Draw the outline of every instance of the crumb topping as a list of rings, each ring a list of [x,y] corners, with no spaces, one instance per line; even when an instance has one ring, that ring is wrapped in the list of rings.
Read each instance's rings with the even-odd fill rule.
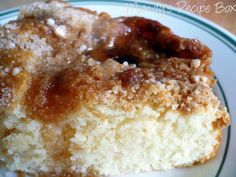
[[[19,74],[20,72],[20,68],[19,67],[15,67],[14,69],[13,67],[12,74],[14,76],[15,76]]]
[[[27,57],[19,62],[19,56],[14,55],[12,61],[17,64],[5,64],[0,69],[1,77],[13,77],[11,82],[15,82],[14,77],[22,77],[18,84],[25,88],[25,92],[19,91],[14,84],[10,84],[16,93],[20,92],[18,97],[23,99],[26,95],[27,108],[30,116],[48,117],[50,111],[54,112],[50,119],[57,117],[63,117],[82,103],[91,102],[95,103],[102,102],[116,105],[120,104],[126,110],[132,102],[144,103],[151,99],[153,104],[157,104],[160,110],[169,109],[179,109],[183,111],[191,111],[199,106],[218,102],[216,97],[211,93],[214,82],[213,74],[209,68],[211,57],[211,52],[207,47],[196,40],[181,38],[175,35],[166,27],[157,22],[139,17],[130,17],[112,18],[105,13],[101,14],[83,9],[70,7],[65,3],[54,2],[37,2],[32,5],[23,7],[17,21],[6,24],[0,30],[0,52],[3,64],[6,56],[14,52],[18,53],[27,52]],[[26,73],[33,73],[31,77],[26,78]],[[110,100],[118,100],[113,102]]]
[[[194,59],[196,60],[192,60],[191,65],[193,68],[198,68],[201,64],[201,60],[199,59]]]

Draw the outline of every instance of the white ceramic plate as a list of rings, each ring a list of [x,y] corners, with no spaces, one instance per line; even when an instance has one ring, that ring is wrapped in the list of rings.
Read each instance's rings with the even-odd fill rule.
[[[224,131],[223,140],[216,158],[203,165],[199,165],[189,168],[177,169],[161,172],[144,173],[133,175],[129,175],[129,177],[236,177],[236,123],[234,119],[236,116],[236,37],[220,27],[204,19],[186,12],[170,7],[159,4],[147,2],[118,1],[114,2],[107,0],[72,0],[71,3],[76,6],[84,7],[95,10],[99,12],[103,11],[107,12],[113,16],[142,16],[148,18],[157,20],[169,27],[177,34],[184,37],[193,38],[198,38],[213,50],[213,61],[212,68],[215,72],[218,83],[215,89],[215,93],[217,94],[221,101],[227,108],[231,115],[231,126]],[[0,13],[0,24],[3,24],[11,20],[16,19],[18,12],[18,8],[16,8]],[[16,175],[6,172],[6,169],[0,169],[0,177],[4,176],[12,177]]]

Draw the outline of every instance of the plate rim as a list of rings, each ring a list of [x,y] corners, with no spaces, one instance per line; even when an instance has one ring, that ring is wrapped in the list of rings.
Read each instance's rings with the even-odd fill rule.
[[[158,14],[159,13],[174,17],[180,17],[180,19],[197,27],[209,33],[215,37],[220,40],[226,45],[235,53],[236,53],[236,36],[227,30],[220,26],[200,16],[196,15],[184,10],[168,5],[157,2],[152,2],[132,0],[114,0],[116,1],[108,0],[65,0],[68,2],[72,4],[78,4],[80,5],[87,4],[97,5],[93,3],[98,3],[100,6],[102,2],[103,3],[107,5],[132,5],[131,3],[135,4],[137,8],[145,7],[156,8],[165,8],[168,10],[168,14],[163,11],[158,11]],[[223,168],[226,158],[227,158],[230,141],[231,133],[231,124],[227,129],[227,137],[226,146],[224,150],[223,158],[222,159],[219,167],[215,176],[215,177],[219,177]],[[19,12],[20,7],[18,5],[17,7],[8,9],[3,11],[0,11],[0,21],[17,15]],[[217,81],[217,86],[218,86],[222,96],[226,108],[230,115],[230,111],[226,95],[225,95],[223,87],[216,75],[215,74],[215,78]]]

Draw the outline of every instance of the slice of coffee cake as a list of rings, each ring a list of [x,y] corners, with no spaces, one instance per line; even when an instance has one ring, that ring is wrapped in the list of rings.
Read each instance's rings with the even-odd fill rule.
[[[40,2],[23,7],[17,20],[9,22],[0,28],[0,160],[2,165],[13,171],[20,171],[36,176],[108,176],[135,173],[146,171],[171,169],[177,167],[190,166],[197,163],[203,163],[214,157],[221,142],[222,130],[229,125],[230,120],[227,112],[212,91],[215,81],[209,66],[211,62],[211,50],[197,40],[187,39],[176,36],[166,27],[155,21],[139,17],[126,17],[112,18],[106,13],[99,14],[86,9],[72,7],[67,3],[51,1],[49,2]]]

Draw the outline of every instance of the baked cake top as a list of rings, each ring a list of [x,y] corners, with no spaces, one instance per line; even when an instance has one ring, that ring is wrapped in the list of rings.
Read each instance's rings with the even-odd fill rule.
[[[129,110],[131,104],[136,103],[148,104],[161,111],[168,109],[189,112],[201,106],[219,106],[219,102],[212,91],[215,81],[209,66],[211,62],[211,50],[198,40],[182,38],[172,33],[170,29],[155,21],[139,17],[127,17],[111,18],[107,13],[98,13],[84,9],[72,7],[66,3],[53,1],[36,3],[22,8],[18,19],[10,22],[0,28],[0,110],[3,115],[20,105],[26,110],[27,116],[45,121],[53,121],[62,119],[83,104],[97,104],[101,102],[110,106],[117,106],[123,109]],[[222,108],[219,112],[219,117],[228,113]]]

